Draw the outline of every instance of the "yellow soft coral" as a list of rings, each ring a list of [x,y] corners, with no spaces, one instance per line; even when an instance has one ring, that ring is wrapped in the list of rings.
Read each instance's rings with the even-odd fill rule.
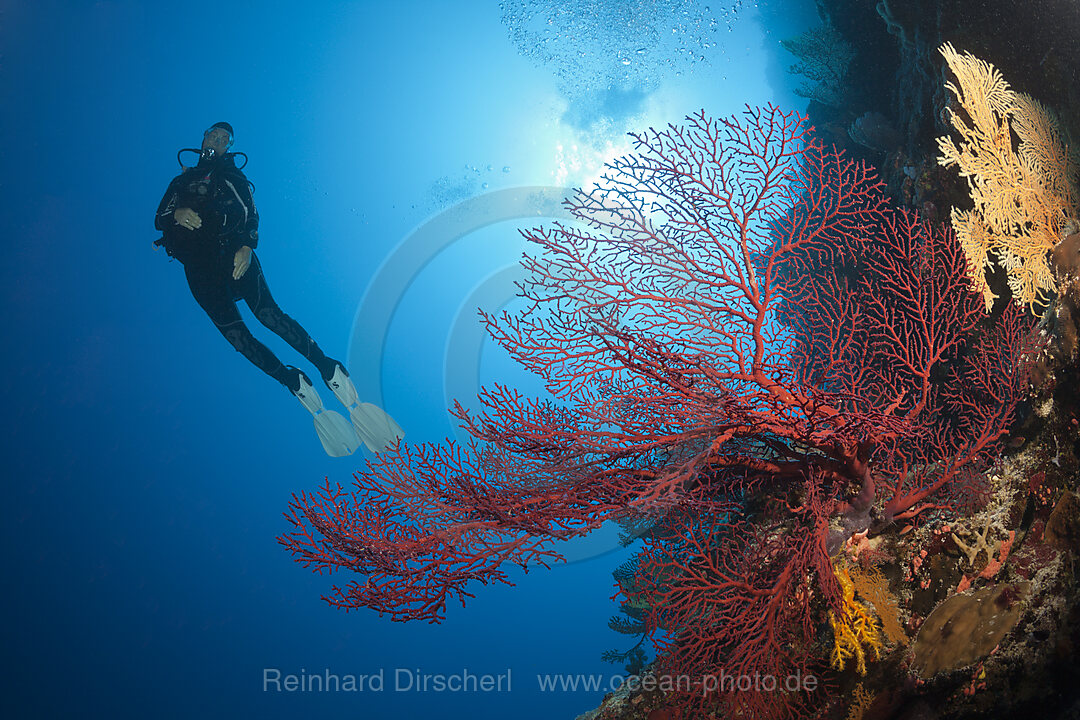
[[[1061,240],[1066,221],[1076,217],[1078,195],[1076,182],[1077,164],[1068,151],[1058,122],[1048,109],[1026,94],[1014,92],[994,66],[969,54],[960,54],[949,43],[939,49],[958,81],[945,84],[963,109],[963,115],[947,108],[948,117],[961,138],[959,145],[947,136],[938,139],[941,166],[957,165],[960,175],[967,178],[975,208],[970,211],[953,210],[952,223],[967,258],[974,290],[983,294],[988,312],[995,298],[984,277],[994,258],[1005,269],[1015,301],[1036,308],[1056,290],[1056,282],[1046,254]]]
[[[855,588],[847,569],[842,565],[834,562],[834,571],[841,587],[843,603],[842,613],[838,616],[830,611],[830,622],[834,637],[834,647],[831,657],[831,666],[838,671],[842,671],[848,660],[855,659],[858,674],[866,675],[866,656],[864,646],[871,652],[875,660],[879,658],[883,642],[881,634],[872,615],[862,604],[855,600]]]

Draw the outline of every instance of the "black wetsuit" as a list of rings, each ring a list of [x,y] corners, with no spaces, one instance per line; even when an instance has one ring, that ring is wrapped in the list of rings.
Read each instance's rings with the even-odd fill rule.
[[[244,299],[256,318],[315,365],[324,379],[332,375],[336,362],[328,358],[300,325],[281,310],[272,298],[258,258],[253,251],[249,268],[239,280],[232,279],[235,253],[244,245],[254,250],[258,242],[258,217],[247,178],[235,164],[230,154],[216,159],[201,159],[196,167],[188,169],[172,180],[158,208],[155,225],[164,235],[158,243],[164,246],[168,254],[183,262],[189,287],[194,297],[226,339],[253,364],[294,392],[300,388],[298,372],[286,366],[263,344],[254,337],[241,318],[235,301]],[[192,208],[203,221],[199,230],[189,230],[177,224],[173,216],[176,208]]]

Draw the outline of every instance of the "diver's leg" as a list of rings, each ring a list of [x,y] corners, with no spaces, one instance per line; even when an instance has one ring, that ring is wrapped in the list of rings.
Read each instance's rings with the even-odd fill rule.
[[[245,299],[252,311],[261,322],[280,336],[317,367],[326,384],[348,411],[352,428],[359,439],[374,453],[385,452],[397,446],[404,437],[404,432],[395,420],[383,410],[370,403],[360,403],[358,393],[343,364],[326,356],[299,324],[281,311],[273,299],[257,258],[253,256],[251,266],[235,287],[239,296]],[[308,407],[304,396],[315,394],[310,385],[304,385],[301,400]],[[321,415],[316,414],[317,423]]]
[[[256,339],[244,323],[232,297],[227,279],[211,270],[185,265],[185,271],[189,286],[194,297],[229,343],[253,364],[265,373],[295,393],[297,389],[298,377],[296,371],[290,372],[271,350]]]
[[[252,312],[261,323],[281,337],[316,367],[325,381],[329,381],[339,363],[327,357],[317,344],[297,322],[282,311],[273,299],[257,256],[253,252],[251,264],[244,276],[236,283],[239,294],[247,303]]]

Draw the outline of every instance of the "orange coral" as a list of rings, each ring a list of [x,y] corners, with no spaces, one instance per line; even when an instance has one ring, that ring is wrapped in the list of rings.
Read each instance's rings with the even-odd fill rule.
[[[888,582],[882,573],[875,568],[863,569],[853,566],[850,570],[850,576],[855,591],[864,600],[872,604],[881,624],[881,628],[890,643],[900,645],[907,645],[908,638],[901,625],[897,601],[889,591]]]
[[[853,693],[852,700],[853,701],[845,720],[862,720],[867,710],[872,705],[875,695],[866,690],[860,681]]]
[[[848,660],[855,659],[858,674],[866,675],[866,653],[863,646],[869,649],[875,659],[880,658],[880,651],[884,644],[874,619],[865,606],[855,600],[855,587],[847,569],[834,561],[834,570],[842,592],[842,612],[837,614],[830,611],[829,618],[834,636],[834,647],[831,657],[831,666],[841,672]]]

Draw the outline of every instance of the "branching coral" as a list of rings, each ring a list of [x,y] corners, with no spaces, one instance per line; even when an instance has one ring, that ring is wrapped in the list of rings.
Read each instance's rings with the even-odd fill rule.
[[[619,583],[633,621],[617,620],[619,629],[646,633],[662,674],[697,678],[701,691],[720,668],[732,676],[804,677],[823,669],[819,629],[831,610],[839,643],[836,662],[860,665],[883,644],[874,619],[849,588],[846,603],[830,558],[834,529],[851,533],[944,507],[936,495],[966,468],[985,465],[1011,423],[1022,385],[1018,365],[1029,326],[1016,308],[989,324],[965,277],[966,262],[952,234],[888,206],[874,173],[809,137],[804,118],[770,107],[716,120],[698,112],[686,124],[634,135],[635,153],[611,163],[601,183],[567,202],[579,224],[560,223],[524,233],[538,249],[525,258],[524,311],[484,317],[491,336],[545,381],[550,399],[531,399],[498,384],[480,393],[481,411],[453,410],[474,440],[467,446],[401,446],[356,475],[352,491],[328,482],[320,492],[295,495],[287,517],[293,528],[279,541],[315,571],[349,570],[358,577],[326,598],[341,608],[369,607],[398,620],[442,620],[451,601],[464,601],[477,584],[512,581],[506,568],[546,566],[559,559],[558,545],[613,521],[638,516],[656,520],[643,539],[635,571]],[[702,717],[722,706],[729,717],[804,717],[827,702],[826,692],[693,692],[674,699],[686,717]]]
[[[969,183],[974,210],[953,210],[952,222],[969,263],[969,271],[976,289],[982,293],[988,312],[996,297],[988,285],[984,273],[995,261],[1007,272],[1009,286],[1017,303],[1037,308],[1057,289],[1047,254],[1062,238],[1068,219],[1076,217],[1078,195],[1076,181],[1077,165],[1064,140],[1057,120],[1047,108],[1026,94],[1014,92],[996,67],[967,53],[961,54],[947,43],[940,50],[958,82],[946,84],[963,110],[963,114],[947,107],[947,115],[961,139],[958,144],[949,136],[938,138],[941,166],[956,166]]]
[[[1006,532],[997,518],[991,517],[986,520],[982,531],[975,531],[969,530],[968,534],[975,538],[970,544],[966,543],[955,533],[951,533],[952,539],[967,558],[969,565],[974,566],[980,552],[985,552],[988,561],[992,559],[995,550],[989,544],[987,537],[991,530]]]

